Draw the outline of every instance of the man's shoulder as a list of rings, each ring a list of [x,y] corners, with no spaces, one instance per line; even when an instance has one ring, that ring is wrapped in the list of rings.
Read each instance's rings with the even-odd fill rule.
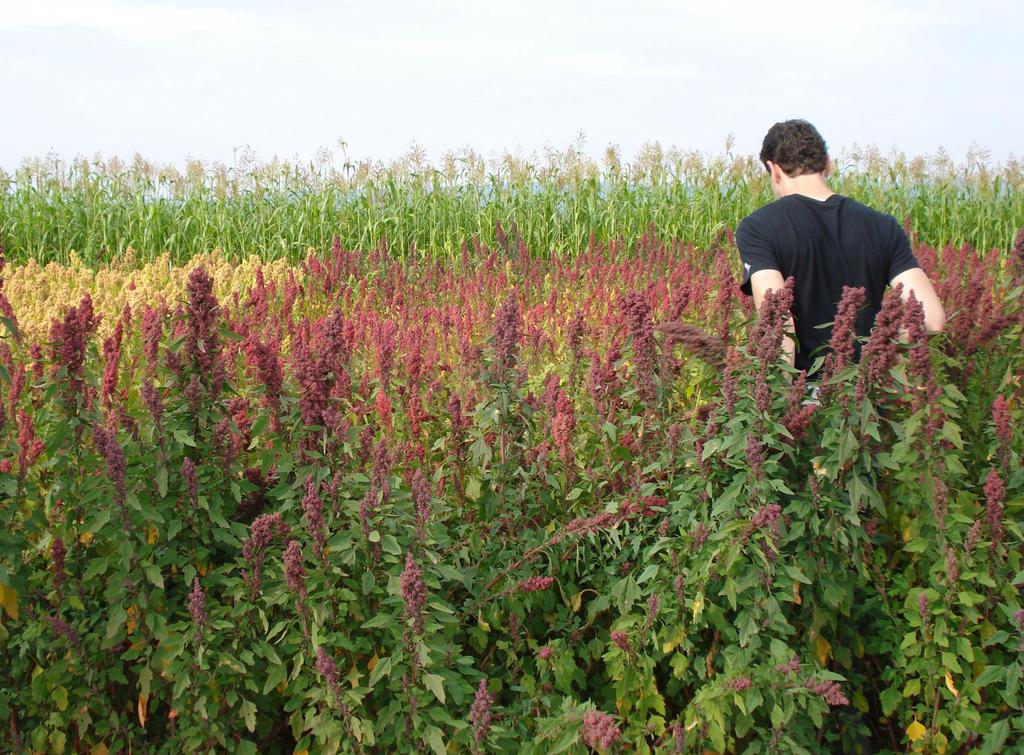
[[[821,213],[830,213],[838,210],[843,216],[860,218],[861,224],[893,233],[902,227],[898,220],[892,215],[876,209],[848,196],[835,194],[825,201],[811,199],[800,195],[792,194],[777,199],[751,212],[741,220],[737,227],[737,235],[748,233],[770,233],[772,229],[787,225],[797,219]]]
[[[751,222],[756,223],[766,218],[770,218],[776,215],[780,212],[780,200],[777,199],[753,211],[747,215],[740,221],[740,225]]]
[[[880,226],[900,226],[899,221],[892,215],[863,203],[851,197],[845,196],[841,197],[844,212],[857,214],[875,223]]]
[[[893,216],[845,195],[834,194],[825,202],[808,198],[801,195],[793,194],[777,199],[755,210],[742,219],[737,227],[738,232],[741,227],[761,229],[785,222],[795,217],[801,217],[809,213],[828,212],[837,209],[845,216],[856,216],[877,227],[890,229],[901,227],[899,221]]]
[[[778,198],[752,212],[740,221],[740,225],[746,224],[755,226],[774,223],[797,214],[801,214],[807,212],[807,207],[804,202],[804,198],[798,195],[793,194]]]
[[[757,209],[750,213],[741,220],[737,227],[737,235],[754,230],[760,230],[773,225],[777,222],[780,217],[786,213],[786,209],[780,206],[780,200],[776,200]]]

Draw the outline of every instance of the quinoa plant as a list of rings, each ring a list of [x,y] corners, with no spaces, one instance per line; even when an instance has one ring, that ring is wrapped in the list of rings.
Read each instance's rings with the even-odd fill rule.
[[[176,273],[170,295],[115,303],[101,287],[54,310],[45,329],[29,323],[2,267],[0,339],[0,639],[0,747],[15,751],[378,752],[785,752],[1010,751],[1022,743],[1021,434],[1024,375],[1019,258],[980,254],[968,247],[916,247],[951,316],[947,333],[926,337],[919,303],[888,294],[871,337],[858,343],[852,326],[863,291],[845,291],[818,378],[787,368],[780,354],[790,287],[769,296],[759,318],[735,290],[735,251],[725,237],[710,251],[646,234],[633,244],[595,242],[573,255],[532,255],[512,224],[494,249],[480,241],[457,263],[397,260],[384,249],[359,257],[336,244],[292,267],[257,269],[247,289],[220,286],[238,270],[197,265]]]

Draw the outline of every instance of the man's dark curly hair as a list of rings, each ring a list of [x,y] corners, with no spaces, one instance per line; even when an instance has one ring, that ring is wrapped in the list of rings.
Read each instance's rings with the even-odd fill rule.
[[[803,119],[794,119],[774,124],[769,130],[764,138],[760,155],[760,159],[767,169],[767,162],[770,161],[780,166],[787,176],[794,177],[801,175],[819,173],[825,170],[827,158],[827,149],[825,141],[813,125]]]

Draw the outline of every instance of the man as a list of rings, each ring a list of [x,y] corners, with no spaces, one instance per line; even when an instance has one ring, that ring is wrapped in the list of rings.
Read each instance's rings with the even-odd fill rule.
[[[766,292],[783,287],[786,277],[794,277],[791,333],[795,331],[796,343],[786,337],[784,343],[790,362],[800,369],[809,369],[821,346],[827,346],[843,286],[866,288],[866,304],[856,319],[857,335],[869,335],[887,285],[901,284],[904,302],[912,291],[924,308],[926,330],[940,332],[945,324],[945,312],[926,273],[918,265],[905,232],[896,219],[829,190],[826,180],[832,168],[824,140],[814,126],[803,120],[791,120],[774,124],[765,137],[759,157],[770,174],[776,201],[752,213],[741,222],[735,234],[744,269],[741,290],[752,296],[759,311]]]

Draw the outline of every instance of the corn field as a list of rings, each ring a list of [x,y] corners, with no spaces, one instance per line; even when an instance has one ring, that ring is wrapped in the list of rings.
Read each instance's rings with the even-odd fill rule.
[[[336,235],[346,249],[370,249],[385,241],[395,257],[424,254],[453,260],[472,237],[487,245],[500,245],[504,234],[522,239],[535,254],[574,253],[592,242],[634,241],[654,228],[659,236],[709,246],[747,214],[772,199],[762,164],[750,156],[689,154],[653,144],[626,163],[614,148],[597,161],[573,149],[527,158],[510,155],[488,159],[470,151],[447,154],[434,166],[418,150],[390,163],[349,161],[325,151],[312,161],[259,163],[245,153],[231,166],[190,162],[183,170],[151,164],[138,156],[134,161],[47,158],[27,162],[10,174],[0,173],[0,235],[10,261],[69,262],[73,251],[89,266],[102,265],[132,247],[141,262],[167,253],[174,264],[219,248],[233,261],[250,255],[298,262],[310,247],[327,248]],[[980,250],[1008,250],[1024,217],[1024,166],[1014,159],[993,169],[982,152],[970,152],[960,164],[943,153],[930,158],[889,157],[870,150],[837,156],[833,189],[893,215],[927,244],[967,243]]]

